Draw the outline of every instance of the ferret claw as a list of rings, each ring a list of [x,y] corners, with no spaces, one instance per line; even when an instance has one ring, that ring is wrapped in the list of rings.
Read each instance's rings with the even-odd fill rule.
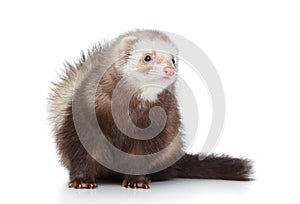
[[[135,189],[140,188],[145,189],[149,189],[150,187],[151,180],[150,179],[148,176],[126,176],[122,184],[123,187]]]
[[[97,187],[97,185],[94,181],[82,179],[80,178],[78,178],[73,180],[68,184],[69,188],[82,189],[93,189]]]

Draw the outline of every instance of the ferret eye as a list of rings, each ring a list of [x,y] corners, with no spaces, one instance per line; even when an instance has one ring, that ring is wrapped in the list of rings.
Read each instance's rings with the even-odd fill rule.
[[[144,61],[147,62],[151,61],[152,60],[151,56],[147,55],[146,57],[145,55]]]
[[[175,65],[175,59],[173,57],[172,60],[173,65]]]

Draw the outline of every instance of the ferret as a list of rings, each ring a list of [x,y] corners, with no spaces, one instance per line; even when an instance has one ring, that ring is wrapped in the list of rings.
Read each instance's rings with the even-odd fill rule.
[[[64,72],[59,78],[58,82],[54,83],[49,99],[50,121],[53,125],[53,131],[60,160],[62,164],[69,172],[69,187],[79,189],[95,189],[101,179],[123,180],[122,186],[128,188],[150,188],[151,181],[165,180],[175,178],[223,179],[245,181],[252,180],[252,164],[250,160],[242,158],[235,158],[228,156],[210,154],[199,160],[200,154],[188,154],[184,152],[184,142],[181,118],[178,101],[174,92],[176,88],[175,84],[178,73],[178,48],[164,32],[152,30],[134,30],[121,35],[109,42],[99,43],[82,56],[79,62],[72,64],[66,63]],[[158,106],[162,108],[166,114],[165,124],[156,136],[151,138],[145,138],[145,134],[135,132],[134,137],[129,136],[117,126],[116,121],[129,130],[131,121],[138,128],[145,129],[151,125],[150,115],[151,109]],[[118,86],[119,101],[115,102],[121,106],[124,98],[133,92],[128,105],[128,119],[116,119],[112,110],[114,91]],[[146,161],[141,165],[130,159],[120,159],[100,136],[104,138],[114,147],[130,155],[154,155],[158,152],[162,152],[159,156]],[[128,169],[125,173],[110,168],[99,161]],[[139,168],[144,168],[143,174],[137,174]],[[96,119],[96,124],[92,119],[93,112]],[[76,123],[80,122],[79,134]],[[114,107],[118,112],[119,105]],[[95,130],[100,127],[101,132]],[[157,125],[162,121],[156,121]]]

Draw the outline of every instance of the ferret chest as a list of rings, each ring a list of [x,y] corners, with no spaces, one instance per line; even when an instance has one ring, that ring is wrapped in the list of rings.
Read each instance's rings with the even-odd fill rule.
[[[137,127],[144,128],[148,127],[150,125],[149,112],[152,106],[147,103],[140,101],[141,102],[137,102],[131,105],[129,111],[130,118],[132,121]]]

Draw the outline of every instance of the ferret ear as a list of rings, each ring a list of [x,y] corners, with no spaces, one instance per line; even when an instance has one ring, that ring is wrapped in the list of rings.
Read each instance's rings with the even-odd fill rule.
[[[119,52],[121,57],[125,57],[129,55],[129,51],[130,51],[132,45],[137,41],[137,37],[133,36],[126,36],[128,37],[124,37],[121,41],[119,47],[120,45],[119,50]]]

